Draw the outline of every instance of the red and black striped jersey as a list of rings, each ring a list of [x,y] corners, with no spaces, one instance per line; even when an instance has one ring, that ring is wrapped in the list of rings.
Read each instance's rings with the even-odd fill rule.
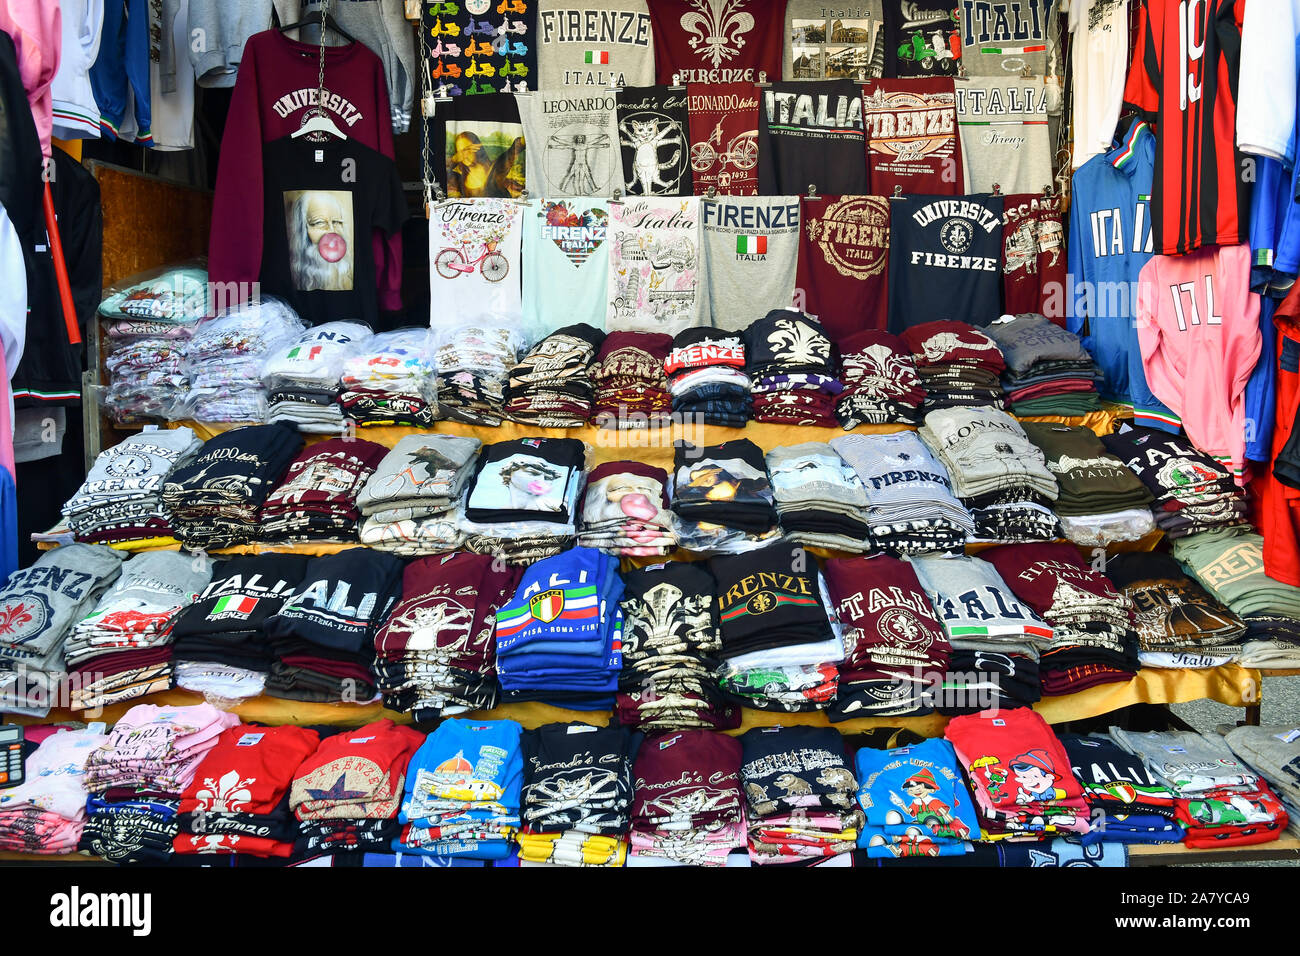
[[[1236,100],[1245,0],[1141,0],[1136,43],[1124,93],[1125,107],[1141,112],[1154,126],[1157,139],[1156,172],[1152,200],[1155,252],[1168,255],[1188,253],[1204,245],[1233,245],[1249,239],[1248,190],[1235,140]]]

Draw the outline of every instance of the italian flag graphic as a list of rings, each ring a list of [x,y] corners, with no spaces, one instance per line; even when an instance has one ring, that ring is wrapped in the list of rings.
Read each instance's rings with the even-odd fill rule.
[[[737,246],[736,250],[737,254],[765,254],[767,251],[767,236],[739,235],[737,238]]]
[[[230,612],[247,615],[252,613],[257,603],[257,599],[243,596],[226,596],[219,599],[213,610],[214,614]]]
[[[584,56],[584,62],[587,64],[599,64],[606,65],[610,63],[608,51],[585,51]]]
[[[301,357],[311,360],[315,359],[322,353],[322,346],[298,346],[292,349],[286,356],[289,359],[295,359]],[[304,350],[307,350],[304,356]]]
[[[1021,55],[1031,53],[1046,52],[1046,44],[1043,45],[1036,45],[1016,47],[981,47],[979,53],[987,55]]]

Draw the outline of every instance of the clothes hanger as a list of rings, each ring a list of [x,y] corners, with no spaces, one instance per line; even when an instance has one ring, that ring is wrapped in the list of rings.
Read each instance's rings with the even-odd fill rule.
[[[323,27],[320,32],[318,86],[317,104],[310,110],[306,119],[299,129],[289,135],[296,139],[314,133],[323,133],[341,140],[346,140],[347,136],[336,124],[323,105],[326,92],[324,79],[325,69],[325,31]],[[329,0],[323,0],[319,15],[321,23],[328,25],[330,19],[328,12]]]
[[[304,15],[296,22],[280,26],[279,30],[283,33],[309,25],[320,25],[322,36],[325,29],[330,29],[341,37],[352,43],[360,42],[350,34],[342,28],[328,12],[328,1],[321,6],[320,10],[310,12]]]

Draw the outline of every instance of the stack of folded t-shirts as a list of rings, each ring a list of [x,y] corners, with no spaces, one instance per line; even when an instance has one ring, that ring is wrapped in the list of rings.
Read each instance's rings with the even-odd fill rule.
[[[69,854],[77,850],[86,820],[87,791],[84,785],[86,761],[107,739],[101,728],[70,729],[66,728],[47,728],[52,732],[41,740],[37,748],[24,762],[25,782],[0,792],[0,851],[55,855]],[[33,728],[27,728],[27,739],[34,742]]]
[[[669,865],[724,866],[731,851],[745,848],[744,802],[739,779],[742,749],[738,738],[707,730],[687,730],[646,739],[638,749],[633,767],[634,797],[631,809],[629,865]]]
[[[1047,722],[1037,712],[1024,707],[1007,710],[996,709],[954,718],[947,726],[943,736],[953,745],[979,809],[984,840],[1020,839],[1041,840],[1068,833],[1086,834],[1090,829],[1088,804],[1072,771],[1071,760]]]
[[[1020,424],[1002,410],[991,408],[945,408],[929,412],[918,434],[937,456],[952,479],[954,493],[971,512],[977,538],[996,541],[1050,540],[1059,537],[1060,523],[1053,511],[1059,490],[1042,452],[1033,444]]]
[[[299,765],[316,751],[321,740],[315,730],[289,725],[271,727],[243,724],[225,729],[197,767],[194,778],[181,796],[178,821],[180,830],[172,844],[177,855],[245,855],[251,857],[285,859],[292,855],[298,832],[297,821],[289,810],[288,794]]]
[[[526,564],[561,552],[574,541],[587,451],[584,442],[568,438],[525,438],[485,445],[477,459],[461,525],[466,535],[465,550],[501,556],[512,563]]]
[[[943,551],[959,552],[976,530],[969,512],[953,494],[951,479],[943,466],[915,432],[899,432],[894,434],[842,435],[831,440],[830,445],[855,471],[867,495],[866,520],[875,549],[898,555]]]
[[[259,512],[270,492],[278,485],[290,464],[303,448],[303,437],[293,426],[281,423],[237,428],[218,435],[207,441],[189,463],[175,469],[163,485],[162,500],[171,515],[173,530],[185,547],[194,550],[227,547],[257,540],[260,536]]]
[[[661,565],[629,570],[624,575],[622,649],[623,663],[615,709],[619,723],[644,731],[665,731],[692,728],[730,729],[740,725],[739,709],[722,698],[714,671],[721,640],[717,616],[716,583],[704,562],[672,562]]]
[[[665,555],[675,548],[677,541],[675,526],[667,495],[668,475],[661,469],[632,460],[600,463],[587,474],[582,507],[582,518],[577,540],[579,545],[621,555],[646,556]]]
[[[176,617],[207,586],[211,578],[211,564],[173,551],[145,552],[124,563],[119,577],[91,612],[74,625],[63,650],[70,676],[71,709],[87,711],[170,688],[172,675],[172,630]]]
[[[1101,842],[1144,843],[1182,842],[1184,831],[1175,820],[1174,793],[1151,773],[1144,761],[1118,746],[1111,738],[1104,735],[1059,734],[1059,739],[1071,761],[1074,776],[1079,782],[1090,809],[1090,817],[1095,825],[1081,840],[1086,845]]]
[[[864,817],[856,802],[857,781],[845,756],[843,739],[836,729],[802,726],[753,728],[740,737],[742,752],[740,779],[746,798],[747,843],[751,861],[758,864],[813,862],[853,851]]]
[[[1264,539],[1260,535],[1223,530],[1203,532],[1173,541],[1172,555],[1205,589],[1243,620],[1247,629],[1241,662],[1247,666],[1262,666],[1249,661],[1267,661],[1273,666],[1289,666],[1277,662],[1297,656],[1296,644],[1300,641],[1300,589],[1270,577],[1265,573],[1263,550]]]
[[[837,356],[833,343],[820,324],[802,312],[777,308],[745,329],[746,372],[752,382],[753,416],[755,421],[805,426],[837,427],[836,400],[843,388],[838,377]]]
[[[823,569],[833,611],[843,630],[846,655],[839,669],[838,694],[829,714],[832,721],[861,717],[918,716],[932,713],[931,687],[948,669],[952,646],[911,564],[887,555],[828,560]]]
[[[1197,450],[1185,437],[1150,428],[1129,428],[1119,433],[1103,436],[1101,440],[1106,449],[1136,474],[1155,499],[1151,506],[1156,524],[1170,540],[1206,531],[1232,529],[1247,531],[1250,525],[1244,489],[1235,483],[1232,473],[1211,457]]]
[[[464,533],[460,527],[458,513],[481,443],[478,438],[447,435],[406,435],[384,457],[357,496],[356,503],[364,518],[358,534],[363,545],[407,556],[454,551],[463,543]]]
[[[109,380],[103,402],[120,424],[155,418],[169,420],[180,415],[189,389],[185,372],[184,355],[188,341],[200,321],[207,314],[209,289],[206,270],[189,267],[172,269],[111,293],[98,307],[102,330],[107,340]]]
[[[797,445],[776,447],[767,453],[766,462],[784,537],[802,545],[858,553],[869,549],[870,530],[866,522],[868,499],[858,475],[828,443],[810,442]]]
[[[594,391],[588,374],[605,334],[585,323],[559,328],[531,347],[511,371],[504,394],[506,415],[510,420],[542,427],[581,427],[590,420]]]
[[[836,399],[836,414],[843,428],[849,430],[861,424],[918,424],[921,417],[919,410],[926,396],[909,347],[903,339],[882,330],[864,330],[839,342],[842,353],[841,381],[844,387]]]
[[[1005,371],[1006,363],[996,343],[983,331],[962,322],[939,320],[914,326],[903,332],[901,337],[911,350],[926,395],[922,408],[925,413],[942,408],[976,406],[1004,407],[1000,376]]]
[[[677,334],[665,364],[674,415],[690,422],[723,427],[742,428],[752,415],[751,380],[745,373],[745,348],[741,333],[712,328],[688,328]]]
[[[344,361],[340,375],[339,403],[344,417],[361,425],[390,425],[428,427],[438,416],[436,366],[431,334],[427,327],[380,333],[367,340],[362,351]]]
[[[176,686],[216,697],[235,700],[261,695],[275,659],[266,632],[267,622],[302,583],[309,559],[304,554],[266,553],[260,555],[235,557],[213,562],[211,581],[194,602],[179,613],[173,627]]]
[[[124,554],[101,545],[73,544],[42,553],[35,563],[10,575],[0,590],[0,620],[6,622],[0,641],[0,711],[43,716],[64,699],[69,680],[64,654],[65,643],[73,626],[94,609],[99,599],[119,577]]]
[[[1180,731],[1136,733],[1111,726],[1110,735],[1120,747],[1144,761],[1152,774],[1175,794],[1175,820],[1187,830],[1183,842],[1191,848],[1210,848],[1265,843],[1277,840],[1290,821],[1286,809],[1262,776],[1237,757],[1223,736]]]
[[[1300,785],[1294,768],[1300,765],[1300,733],[1293,724],[1235,727],[1225,735],[1226,741],[1235,756],[1268,781],[1287,812],[1289,830],[1295,835],[1300,829]]]
[[[1133,602],[1136,614],[1135,625],[1139,641],[1139,660],[1142,666],[1173,668],[1206,668],[1220,666],[1236,659],[1241,653],[1247,627],[1240,617],[1224,606],[1187,575],[1173,558],[1163,553],[1118,554],[1107,562],[1106,577]]]
[[[265,420],[267,395],[262,379],[262,369],[267,357],[296,340],[304,331],[304,325],[294,311],[281,301],[269,297],[240,307],[200,324],[187,344],[185,368],[190,385],[183,417],[205,422],[256,422]]]
[[[671,507],[679,520],[677,529],[680,546],[698,552],[720,551],[731,552],[751,549],[779,534],[779,518],[763,450],[747,439],[737,439],[714,446],[698,446],[686,441],[676,442],[674,453],[674,477]]]
[[[605,336],[590,372],[590,378],[595,388],[593,416],[593,423],[606,429],[626,429],[645,428],[669,418],[673,406],[664,365],[672,349],[673,337],[662,333],[638,332],[612,332]]]
[[[596,727],[585,723],[551,723],[522,734],[523,763],[522,814],[523,828],[518,835],[520,863],[574,866],[621,866],[625,863],[633,790],[632,768],[641,736],[621,726]]]
[[[1053,506],[1066,537],[1076,544],[1102,546],[1112,542],[1138,540],[1155,529],[1151,508],[1153,496],[1133,472],[1111,453],[1092,430],[1082,426],[1028,421],[1023,427],[1029,439],[1045,456],[1048,470],[1055,476],[1060,492]]]
[[[499,697],[493,636],[496,611],[512,597],[522,572],[518,567],[503,565],[490,556],[462,552],[410,561],[402,575],[401,599],[376,634],[374,672],[387,709],[411,714],[422,723],[445,715],[494,708]]]
[[[496,612],[495,642],[498,672],[504,702],[538,701],[579,710],[612,710],[622,665],[621,644],[623,586],[616,557],[588,548],[575,547],[562,554],[536,562],[523,572],[513,598]]]
[[[935,709],[945,714],[966,714],[988,709],[1027,706],[1041,699],[1039,656],[1051,643],[1053,629],[1025,604],[1020,601],[989,563],[968,556],[938,557],[919,556],[908,559],[949,638],[951,649],[947,674],[935,696]]]
[[[158,323],[127,321],[106,324],[107,352],[104,362],[108,383],[102,401],[117,424],[132,424],[156,419],[173,420],[182,416],[188,400],[189,384],[185,363],[188,342],[196,325],[164,326]]]
[[[80,489],[63,505],[62,514],[75,539],[90,543],[139,542],[171,536],[173,529],[162,499],[163,486],[173,472],[188,463],[203,445],[187,426],[173,429],[145,431],[128,436],[123,442],[100,452]]]
[[[520,825],[521,791],[523,778],[522,727],[513,720],[473,721],[452,718],[442,721],[413,755],[408,766],[404,798],[398,820],[402,825],[401,834],[392,842],[392,850],[433,856],[441,860],[460,858],[481,860],[502,859],[511,854],[513,839]]]
[[[828,618],[829,601],[816,561],[799,546],[780,540],[753,552],[715,557],[710,562],[717,587],[722,646],[717,656],[722,660],[717,672],[722,691],[740,704],[761,709],[791,712],[825,709],[835,697],[839,662],[844,659],[844,643],[839,623]]]
[[[1026,313],[1006,317],[985,327],[984,332],[997,343],[1007,366],[1001,382],[1007,393],[1006,400],[1016,416],[1082,416],[1100,408],[1100,398],[1096,391],[1098,371],[1091,355],[1085,350],[1077,336],[1039,314]]]
[[[504,413],[506,381],[517,360],[520,345],[516,331],[488,322],[441,330],[436,337],[437,391],[438,403],[446,418],[471,424],[494,427],[501,425]]]
[[[1040,667],[1043,692],[1047,697],[1068,694],[1105,683],[1128,682],[1140,668],[1133,602],[1115,588],[1108,578],[1085,564],[1074,546],[1062,542],[996,546],[981,553],[980,558],[992,564],[1008,587],[1026,604],[1033,608],[1054,629],[1051,645],[1041,653]]]
[[[918,744],[886,750],[863,747],[856,752],[855,765],[859,787],[857,799],[866,817],[857,842],[870,859],[963,856],[972,850],[971,841],[980,837],[979,815],[962,776],[961,766],[950,742],[935,737]]]
[[[348,437],[330,439],[307,446],[290,465],[284,478],[269,495],[260,509],[262,540],[356,540],[361,513],[356,500],[360,491],[390,451],[385,446],[369,441]]]
[[[267,422],[290,421],[307,433],[339,433],[345,419],[339,403],[340,379],[345,362],[367,350],[367,341],[374,335],[368,325],[358,322],[335,321],[310,328],[290,345],[273,351],[268,357],[262,371],[262,380],[267,392]]]
[[[144,704],[134,706],[118,719],[101,747],[87,757],[83,784],[88,793],[87,819],[80,846],[81,851],[115,862],[161,863],[170,857],[179,828],[178,810],[182,797],[194,779],[197,768],[225,730],[240,723],[237,717],[205,704],[183,707],[161,707]]]
[[[299,822],[299,845],[315,853],[388,852],[402,830],[397,818],[402,803],[408,762],[425,740],[424,734],[385,718],[356,729],[346,729],[322,739],[316,750],[299,765],[289,791],[290,808]]]
[[[394,555],[357,548],[309,558],[300,584],[264,626],[274,658],[264,691],[270,696],[323,703],[367,703],[376,697],[376,682],[372,670],[376,633],[401,595],[403,561]]]

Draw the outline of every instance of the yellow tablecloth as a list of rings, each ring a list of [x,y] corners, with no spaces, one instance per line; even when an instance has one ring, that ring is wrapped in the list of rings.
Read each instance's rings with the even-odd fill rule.
[[[1056,724],[1093,717],[1138,703],[1165,704],[1208,698],[1236,708],[1258,702],[1261,688],[1260,672],[1230,664],[1218,668],[1202,670],[1143,669],[1129,683],[1102,686],[1064,697],[1046,698],[1034,707],[1049,721]],[[400,723],[412,723],[410,715],[385,710],[378,702],[370,704],[317,704],[260,696],[246,701],[231,710],[244,721],[269,724],[357,726],[386,717]],[[925,736],[941,736],[948,719],[940,715],[909,718],[863,718],[831,724],[824,713],[786,714],[743,708],[742,726],[732,734],[754,727],[781,725],[833,726],[848,735],[877,727],[905,727]],[[575,711],[533,702],[507,705],[469,715],[476,719],[513,719],[530,730],[548,722],[579,721],[603,724],[611,717],[608,711]],[[201,703],[201,695],[182,690],[171,690],[108,707],[99,715],[57,709],[45,718],[6,717],[21,724],[100,720],[113,723],[133,705],[143,702],[174,707]]]

